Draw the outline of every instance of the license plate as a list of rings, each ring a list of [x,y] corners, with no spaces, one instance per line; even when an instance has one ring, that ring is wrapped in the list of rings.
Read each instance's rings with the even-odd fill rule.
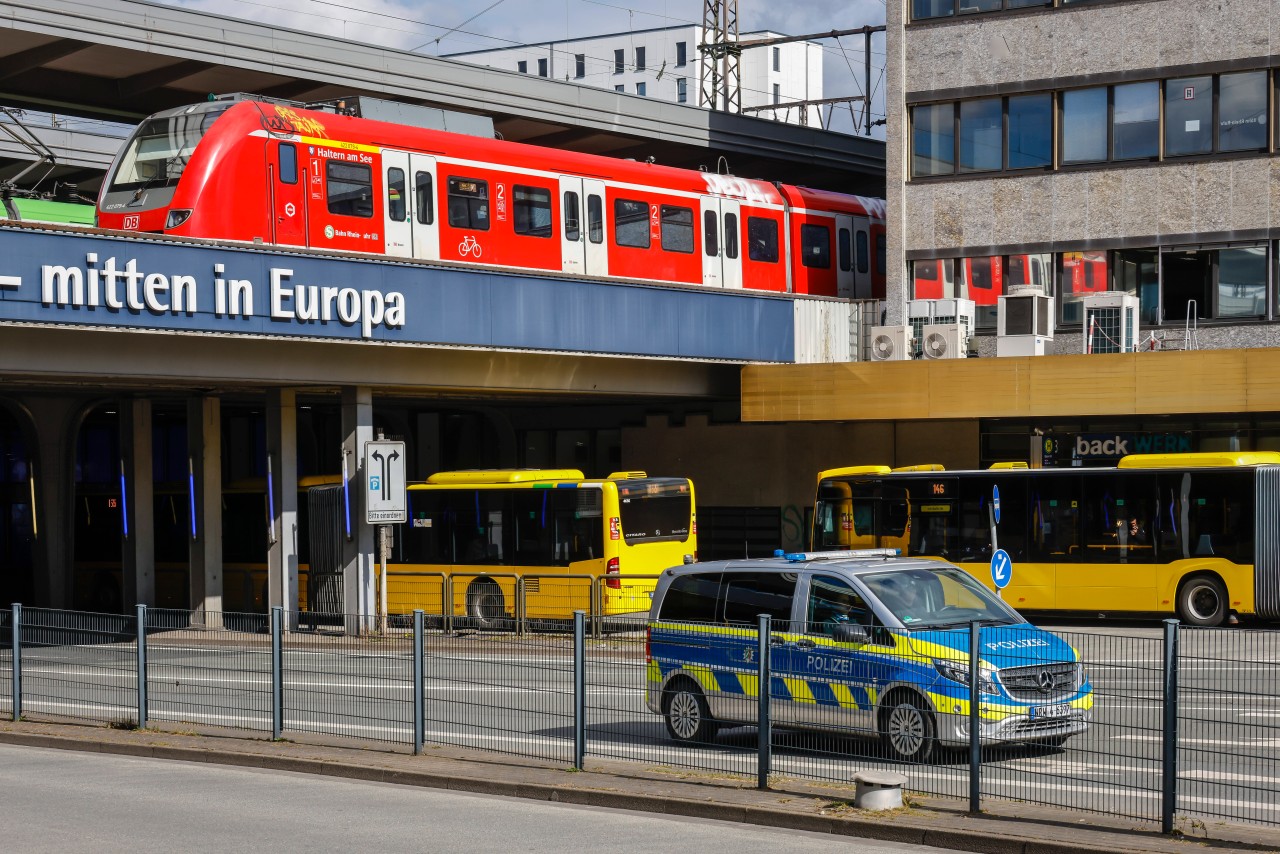
[[[1030,708],[1030,719],[1049,718],[1055,718],[1068,716],[1071,712],[1070,704],[1065,703],[1061,703]]]

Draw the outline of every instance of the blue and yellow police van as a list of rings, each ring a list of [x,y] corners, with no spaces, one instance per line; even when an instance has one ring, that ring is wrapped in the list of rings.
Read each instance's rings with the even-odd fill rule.
[[[770,615],[770,714],[775,727],[877,737],[891,759],[927,762],[939,747],[969,745],[969,655],[971,623],[979,623],[979,736],[981,745],[1028,742],[1057,747],[1088,728],[1094,695],[1077,650],[1056,635],[1032,625],[964,570],[938,561],[896,557],[893,549],[781,555],[772,558],[706,562],[667,569],[656,584],[648,625],[646,706],[664,716],[670,737],[683,742],[708,742],[722,725],[756,724],[759,709],[758,616]]]

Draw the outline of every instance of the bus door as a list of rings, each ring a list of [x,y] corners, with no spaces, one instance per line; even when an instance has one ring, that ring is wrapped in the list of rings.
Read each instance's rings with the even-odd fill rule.
[[[739,249],[740,219],[740,202],[735,200],[704,196],[701,201],[703,248],[703,284],[709,287],[742,288],[742,261]]]
[[[575,275],[582,275],[586,272],[587,238],[583,226],[583,181],[580,177],[560,176],[559,181],[562,225],[561,236],[562,271],[566,274]]]
[[[383,191],[386,195],[384,211],[385,252],[389,255],[434,260],[439,260],[439,237],[435,217],[435,191],[436,162],[433,157],[389,149],[382,151]]]
[[[306,245],[306,171],[302,166],[295,143],[282,141],[269,143],[270,160],[268,169],[273,211],[271,239],[273,243],[288,245]]]
[[[609,272],[607,242],[605,238],[607,229],[605,197],[605,186],[602,181],[590,179],[582,179],[582,190],[585,195],[585,271],[588,276],[606,277]]]

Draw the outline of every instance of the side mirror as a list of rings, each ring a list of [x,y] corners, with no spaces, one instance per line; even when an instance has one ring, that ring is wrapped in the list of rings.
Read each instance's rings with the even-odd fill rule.
[[[833,626],[832,637],[835,642],[845,643],[865,644],[869,641],[869,635],[865,627],[857,623],[840,623]]]

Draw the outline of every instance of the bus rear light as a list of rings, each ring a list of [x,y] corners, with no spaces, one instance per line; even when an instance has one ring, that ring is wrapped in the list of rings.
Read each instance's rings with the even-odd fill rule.
[[[192,209],[171,209],[168,213],[165,224],[165,230],[177,228],[186,222],[193,212]]]
[[[606,575],[610,576],[606,582],[606,586],[612,589],[620,589],[622,585],[619,577],[620,569],[620,562],[619,558],[615,557],[609,559],[606,568]]]

